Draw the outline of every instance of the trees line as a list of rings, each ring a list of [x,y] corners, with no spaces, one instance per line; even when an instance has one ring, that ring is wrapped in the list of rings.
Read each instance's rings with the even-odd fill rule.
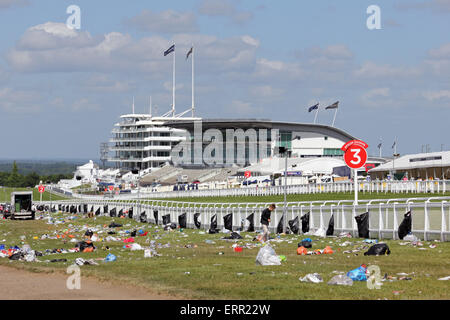
[[[32,172],[25,175],[18,172],[18,166],[14,160],[11,172],[0,172],[0,185],[8,187],[33,187],[37,185],[42,181],[44,183],[56,183],[62,179],[71,179],[73,176],[73,174],[58,174],[44,175],[40,175],[35,172]]]

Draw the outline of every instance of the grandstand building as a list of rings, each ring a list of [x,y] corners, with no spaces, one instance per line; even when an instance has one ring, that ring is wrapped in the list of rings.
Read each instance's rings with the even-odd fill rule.
[[[158,168],[170,161],[170,155],[172,147],[185,139],[185,130],[171,127],[166,125],[167,122],[176,123],[179,121],[190,121],[199,120],[199,118],[181,118],[164,116],[158,117],[154,117],[149,114],[135,114],[133,113],[120,116],[121,121],[115,124],[112,133],[112,138],[109,140],[112,145],[110,149],[114,154],[108,158],[108,161],[115,163],[115,167],[120,169],[131,170],[137,169],[141,170]]]
[[[231,162],[226,159],[226,155],[231,146],[223,142],[221,154],[223,158],[219,166],[230,166],[237,165],[238,152],[241,147],[244,151],[244,161],[240,163],[240,167],[251,165],[259,162],[264,159],[278,156],[278,146],[287,148],[288,154],[290,158],[342,157],[343,153],[341,147],[348,141],[356,138],[338,128],[317,124],[310,124],[253,119],[203,119],[201,122],[201,136],[209,135],[209,137],[219,135],[219,140],[224,142],[231,129],[232,134],[240,131],[245,134],[245,139],[233,139],[234,162]],[[182,129],[188,131],[191,141],[196,134],[195,122],[190,120],[183,120],[179,119],[176,121],[170,121],[166,123],[167,126],[175,129]],[[255,148],[254,141],[250,139],[251,134],[256,134],[258,144],[264,144],[265,148]],[[252,147],[256,149],[256,160],[253,164],[249,156]],[[201,164],[195,162],[193,158],[194,148],[191,148],[192,158],[187,164],[203,165],[206,161]],[[210,143],[207,141],[202,141],[202,150],[203,154]],[[207,160],[204,155],[202,160]]]

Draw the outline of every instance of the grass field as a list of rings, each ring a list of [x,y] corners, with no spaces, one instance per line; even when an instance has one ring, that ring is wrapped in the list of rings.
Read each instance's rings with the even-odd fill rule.
[[[450,243],[434,242],[423,242],[424,251],[411,245],[400,245],[401,241],[386,241],[392,252],[389,256],[363,256],[369,245],[356,238],[313,238],[313,249],[323,249],[327,244],[336,252],[328,255],[297,256],[296,251],[298,242],[306,236],[299,235],[282,235],[270,242],[278,255],[285,255],[287,259],[279,266],[255,266],[255,258],[259,249],[252,240],[255,233],[242,233],[244,240],[221,240],[224,234],[200,234],[200,230],[166,231],[154,225],[139,223],[129,219],[102,217],[88,219],[81,216],[57,213],[52,215],[64,223],[47,225],[46,220],[26,221],[0,220],[0,243],[8,246],[29,244],[32,249],[43,251],[55,248],[73,248],[75,243],[67,242],[68,238],[39,240],[43,234],[54,235],[69,234],[82,241],[85,227],[98,227],[99,237],[105,239],[109,229],[105,227],[112,221],[125,225],[112,236],[127,237],[126,230],[142,229],[150,233],[144,237],[136,236],[135,241],[145,247],[149,246],[149,241],[154,240],[159,247],[157,251],[162,255],[146,259],[142,250],[132,251],[123,247],[125,243],[100,241],[95,242],[97,250],[91,253],[72,253],[48,255],[38,258],[42,261],[66,257],[67,262],[32,262],[10,261],[6,258],[0,258],[0,264],[37,272],[58,272],[65,273],[67,266],[73,264],[75,258],[100,259],[111,253],[117,256],[117,262],[97,261],[99,266],[81,266],[81,276],[90,276],[107,281],[118,281],[148,288],[161,293],[171,294],[192,299],[294,299],[450,299],[449,282],[436,279],[450,275]],[[386,273],[391,276],[399,277],[396,273],[407,273],[413,280],[384,281],[380,289],[368,289],[365,282],[355,282],[351,287],[326,285],[336,271],[346,272],[363,264],[379,266],[382,276]],[[317,284],[300,282],[298,278],[317,271],[325,282]],[[235,243],[249,246],[239,253],[230,248]],[[346,250],[360,250],[352,253],[342,253]],[[352,242],[347,246],[339,246],[346,241]],[[429,244],[436,244],[437,248],[430,248]],[[215,243],[206,243],[210,239]]]
[[[18,191],[33,191],[33,201],[39,201],[40,199],[40,194],[36,188],[12,188],[2,187],[4,188],[0,188],[0,202],[3,203],[8,202],[8,204],[11,200],[11,192]],[[50,192],[45,191],[42,195],[42,199],[43,201],[58,200],[66,200],[67,198],[58,195],[52,194],[48,193]]]

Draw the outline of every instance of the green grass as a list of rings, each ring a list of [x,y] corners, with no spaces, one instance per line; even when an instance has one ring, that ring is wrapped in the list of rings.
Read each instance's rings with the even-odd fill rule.
[[[40,194],[37,188],[13,188],[3,187],[5,188],[0,188],[0,202],[5,203],[3,202],[8,202],[8,204],[11,200],[11,192],[18,191],[33,191],[33,201],[39,201],[40,199]],[[59,200],[67,200],[68,198],[63,197],[59,195],[51,194],[51,196],[49,192],[45,191],[42,195],[42,201]]]
[[[79,253],[57,254],[39,257],[41,261],[65,257],[69,262],[59,263],[10,261],[0,257],[0,264],[37,272],[65,272],[68,265],[72,264],[77,256],[87,259],[104,258],[110,252],[118,257],[117,261],[108,263],[100,261],[98,266],[81,266],[81,275],[95,277],[101,280],[124,282],[163,293],[194,299],[333,299],[450,299],[447,281],[437,281],[439,277],[450,276],[450,243],[432,242],[438,246],[433,249],[429,248],[430,242],[424,242],[424,251],[410,245],[400,246],[401,241],[386,241],[392,252],[390,256],[362,256],[367,249],[361,239],[313,238],[313,249],[322,249],[328,244],[336,253],[329,255],[297,256],[297,243],[305,236],[283,235],[271,242],[277,254],[286,256],[287,260],[279,266],[255,266],[255,258],[259,249],[252,240],[254,233],[241,233],[250,237],[236,242],[243,245],[250,244],[252,249],[244,248],[242,253],[235,253],[231,247],[234,242],[220,239],[224,234],[199,234],[199,230],[165,231],[152,225],[139,223],[129,219],[99,217],[94,220],[66,214],[52,214],[58,219],[64,219],[65,223],[54,225],[46,224],[46,220],[26,221],[0,220],[0,243],[8,246],[28,244],[34,249],[42,251],[55,248],[71,248],[75,245],[62,239],[52,240],[34,240],[35,236],[59,234],[67,231],[81,241],[84,233],[82,226],[98,226],[102,228],[113,220],[124,225],[120,230],[132,230],[139,227],[150,232],[146,237],[134,237],[141,246],[148,246],[146,241],[153,240],[162,244],[170,243],[170,248],[156,249],[163,256],[144,259],[143,251],[132,251],[123,248],[124,242],[95,242],[97,249],[94,253]],[[381,274],[395,275],[400,272],[413,273],[411,281],[384,282],[380,289],[369,290],[364,282],[355,282],[352,287],[328,286],[333,271],[350,271],[363,263],[380,266]],[[317,284],[299,282],[298,278],[314,272],[320,273],[325,282]],[[359,248],[359,252],[345,255],[343,251]],[[337,244],[350,240],[351,246],[342,247]],[[213,240],[215,244],[206,243],[207,238]],[[111,251],[104,250],[104,246],[109,246]],[[187,249],[186,245],[198,245]],[[401,291],[396,296],[393,291]],[[25,242],[19,238],[24,235]],[[100,237],[107,237],[104,232]],[[73,220],[68,217],[78,217]]]

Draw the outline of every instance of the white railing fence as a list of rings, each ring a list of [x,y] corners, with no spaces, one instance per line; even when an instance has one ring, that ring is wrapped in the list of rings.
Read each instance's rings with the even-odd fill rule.
[[[176,191],[154,192],[149,192],[141,189],[139,198],[154,199],[181,198],[204,197],[252,196],[284,195],[284,186],[271,186],[257,187],[249,186],[249,187],[217,189],[193,190]],[[362,193],[374,193],[378,194],[385,193],[420,193],[441,194],[450,191],[450,180],[430,180],[428,181],[380,181],[362,182],[358,183],[358,190]],[[354,192],[354,184],[349,182],[341,183],[329,183],[290,185],[286,186],[286,190],[287,194],[314,194],[321,193]],[[135,199],[138,197],[137,193],[126,193],[122,194],[113,195],[115,199],[125,200],[128,199]],[[102,199],[106,196],[100,195],[85,195],[77,193],[73,193],[73,197],[84,199]]]
[[[398,239],[398,228],[406,212],[412,210],[412,233],[424,240],[434,240],[449,241],[450,227],[450,197],[432,197],[430,198],[391,199],[361,200],[358,206],[353,205],[352,200],[319,201],[301,202],[289,202],[287,206],[287,220],[292,220],[298,216],[300,223],[300,235],[301,233],[301,217],[309,212],[310,216],[309,228],[311,232],[321,228],[327,229],[330,218],[334,213],[334,236],[342,232],[348,232],[357,238],[358,232],[355,216],[365,212],[369,212],[369,229],[371,238],[385,239]],[[233,230],[247,230],[248,223],[247,217],[254,212],[254,226],[256,230],[261,230],[260,216],[263,209],[267,207],[269,203],[202,203],[156,200],[141,201],[133,200],[120,201],[110,200],[97,200],[73,199],[69,200],[37,203],[46,205],[55,209],[65,211],[71,206],[75,206],[78,212],[97,212],[102,216],[110,216],[110,211],[116,207],[116,216],[122,208],[125,213],[132,209],[132,218],[139,221],[141,214],[146,217],[146,222],[162,224],[162,216],[170,215],[170,222],[178,224],[178,217],[182,214],[186,213],[187,228],[196,228],[193,215],[198,213],[198,220],[201,224],[201,229],[209,230],[212,216],[217,215],[217,222],[219,230],[224,227],[224,216],[231,213]],[[269,228],[275,233],[283,213],[283,203],[276,203],[277,207],[273,213]],[[153,213],[157,211],[156,221]]]

